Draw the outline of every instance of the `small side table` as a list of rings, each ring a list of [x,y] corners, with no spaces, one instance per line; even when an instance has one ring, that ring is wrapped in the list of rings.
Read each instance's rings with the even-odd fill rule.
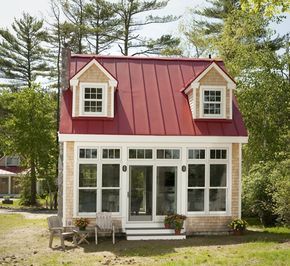
[[[84,242],[88,244],[89,244],[89,240],[88,242],[87,238],[90,234],[93,231],[91,230],[73,230],[73,231],[76,235],[78,239],[77,241],[77,245],[79,245]]]

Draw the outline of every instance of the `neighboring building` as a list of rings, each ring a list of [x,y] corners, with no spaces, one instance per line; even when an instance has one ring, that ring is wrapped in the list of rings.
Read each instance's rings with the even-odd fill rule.
[[[19,175],[23,170],[20,166],[20,158],[17,156],[3,156],[0,160],[0,196],[18,196],[20,192],[19,181],[18,173]]]
[[[75,217],[89,217],[94,221],[96,212],[112,212],[115,222],[122,231],[128,232],[128,228],[157,228],[161,226],[166,213],[179,213],[187,216],[185,229],[187,234],[229,231],[227,225],[231,219],[241,216],[241,154],[242,143],[247,143],[247,133],[233,93],[236,87],[234,80],[227,73],[221,60],[203,59],[127,57],[72,55],[68,60],[69,88],[64,88],[62,96],[59,140],[63,145],[63,222],[68,225]],[[146,233],[136,230],[136,234]]]

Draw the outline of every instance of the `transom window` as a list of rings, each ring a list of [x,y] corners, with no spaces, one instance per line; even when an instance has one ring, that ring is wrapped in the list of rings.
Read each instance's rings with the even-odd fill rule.
[[[152,156],[152,149],[129,149],[129,159],[150,159],[154,158]]]
[[[203,114],[206,115],[214,115],[218,116],[222,114],[222,91],[220,90],[204,90],[203,93]]]
[[[225,149],[211,149],[210,152],[210,159],[226,159],[227,157],[227,150]]]
[[[120,149],[103,149],[102,152],[102,158],[105,159],[120,159]]]
[[[80,148],[79,151],[79,158],[84,159],[93,159],[97,158],[97,149],[93,148]]]
[[[188,159],[205,159],[205,150],[203,149],[189,149],[188,152]]]
[[[180,150],[178,149],[157,149],[157,159],[179,159],[180,157]]]

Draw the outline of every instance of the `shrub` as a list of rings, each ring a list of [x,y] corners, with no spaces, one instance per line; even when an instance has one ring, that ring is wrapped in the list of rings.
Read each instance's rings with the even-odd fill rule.
[[[242,231],[246,230],[246,229],[248,225],[246,221],[241,219],[234,219],[234,221],[233,219],[229,225],[230,228],[234,230]]]
[[[262,162],[253,166],[250,171],[248,176],[243,177],[243,194],[242,198],[243,202],[243,216],[257,215],[265,226],[271,226],[277,223],[289,224],[290,216],[290,191],[289,193],[290,181],[289,166],[290,160],[286,160],[281,162],[270,162],[264,163]]]

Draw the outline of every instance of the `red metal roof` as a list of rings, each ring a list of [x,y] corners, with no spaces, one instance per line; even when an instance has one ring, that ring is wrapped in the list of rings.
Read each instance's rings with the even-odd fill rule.
[[[60,134],[83,134],[148,135],[193,136],[248,136],[240,113],[238,109],[236,99],[233,100],[233,120],[202,119],[197,119],[193,120],[187,97],[184,93],[180,92],[181,87],[182,88],[202,72],[214,61],[226,72],[223,62],[219,60],[207,59],[135,57],[92,56],[84,55],[72,55],[70,62],[70,77],[72,77],[84,67],[88,62],[94,58],[108,71],[117,79],[118,85],[115,95],[115,113],[113,119],[106,119],[93,117],[77,118],[72,118],[72,91],[68,90],[64,91],[62,97],[60,127]]]

